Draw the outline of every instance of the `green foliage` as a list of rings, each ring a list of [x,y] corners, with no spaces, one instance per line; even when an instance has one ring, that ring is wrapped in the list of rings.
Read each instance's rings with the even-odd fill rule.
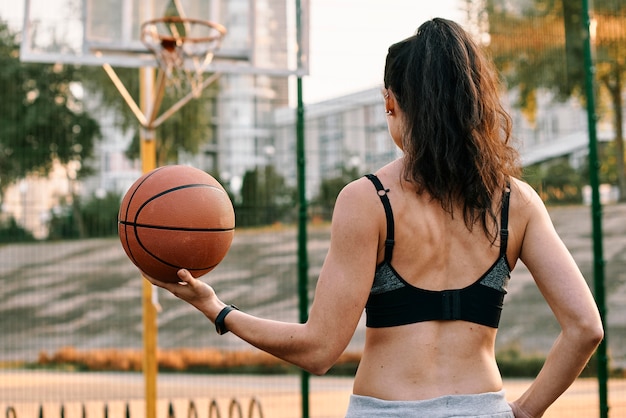
[[[491,42],[489,48],[498,67],[503,72],[510,87],[519,87],[522,93],[521,103],[527,101],[527,96],[539,88],[549,89],[560,99],[566,99],[573,95],[584,95],[585,77],[583,50],[583,40],[582,3],[577,0],[549,1],[541,0],[531,0],[526,8],[509,6],[507,0],[488,0],[486,4]],[[595,43],[596,53],[599,60],[614,61],[625,52],[625,48],[618,35],[607,30],[598,33]],[[598,22],[598,26],[616,24],[625,18],[626,6],[614,0],[595,0],[593,4],[593,10]],[[607,68],[606,71],[618,71],[625,74],[626,67],[620,68]]]
[[[80,238],[80,233],[79,226],[77,222],[75,214],[68,205],[52,211],[48,226],[49,230],[48,236],[48,240],[78,239]]]
[[[545,202],[549,204],[579,204],[582,200],[582,187],[586,184],[586,180],[581,171],[574,170],[566,159],[563,159],[547,163],[539,164],[525,168],[524,173],[524,178],[540,195]]]
[[[496,353],[496,360],[502,376],[507,377],[535,377],[542,368],[545,361],[545,357],[540,355],[524,354],[520,348],[514,345],[500,350]]]
[[[562,0],[563,10],[563,16],[565,31],[566,64],[568,80],[567,90],[573,90],[575,87],[581,91],[584,89],[584,83],[585,73],[584,68],[580,63],[584,62],[584,44],[585,38],[582,33],[581,29],[583,26],[583,3],[579,0]]]
[[[88,237],[105,237],[116,236],[118,232],[117,227],[117,217],[122,197],[119,193],[109,192],[104,197],[100,198],[94,196],[83,204],[80,211],[85,227],[86,233]]]
[[[83,103],[76,92],[80,91],[76,67],[62,65],[36,64],[25,64],[19,60],[19,46],[16,34],[12,33],[5,23],[0,22],[0,87],[4,93],[0,105],[0,181],[0,194],[17,179],[23,178],[30,173],[47,174],[56,160],[64,165],[75,160],[86,166],[85,161],[92,155],[95,140],[101,135],[98,123],[83,110]]]
[[[598,147],[598,157],[599,165],[598,169],[599,183],[602,184],[618,185],[618,170],[616,144],[615,141],[607,143],[600,143]],[[585,179],[589,179],[589,168],[588,164],[584,164],[581,174]]]
[[[506,0],[487,0],[486,7],[490,39],[489,49],[496,65],[503,75],[509,88],[517,88],[520,94],[517,104],[532,123],[535,119],[537,110],[537,91],[544,90],[552,92],[557,99],[563,101],[573,96],[585,101],[587,84],[584,54],[585,35],[582,3],[578,0],[532,0],[522,3],[527,7],[521,7],[522,2],[510,2]],[[600,117],[612,117],[612,124],[615,131],[615,153],[617,172],[616,179],[621,191],[621,199],[626,199],[626,175],[623,136],[623,94],[626,75],[626,62],[623,58],[626,53],[626,40],[622,29],[626,23],[626,2],[615,0],[594,0],[590,5],[595,24],[590,29],[593,52],[595,84],[600,88],[596,91],[599,100],[594,111]]]
[[[295,190],[287,186],[284,177],[278,174],[273,164],[262,167],[258,167],[245,173],[242,184],[241,195],[241,202],[235,202],[236,226],[254,226],[271,225],[278,222],[289,222],[294,208],[296,199]]]
[[[520,348],[518,344],[514,344],[501,348],[496,354],[496,360],[502,376],[508,378],[534,378],[542,368],[545,361],[545,356],[535,353],[526,353]],[[595,353],[581,373],[581,377],[597,377],[597,353]],[[622,371],[611,367],[611,375],[615,376],[619,376]]]
[[[12,217],[7,220],[0,222],[0,243],[32,242],[36,240],[29,231],[18,225],[15,219]]]
[[[64,206],[61,210],[53,211],[50,218],[48,240],[72,239],[102,237],[109,237],[117,235],[117,216],[121,199],[121,195],[109,192],[107,195],[101,198],[94,196],[82,203],[79,199],[74,206],[70,205]]]

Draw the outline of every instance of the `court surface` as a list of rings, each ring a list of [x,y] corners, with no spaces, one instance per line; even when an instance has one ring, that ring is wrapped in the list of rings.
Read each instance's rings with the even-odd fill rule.
[[[18,418],[37,417],[39,405],[43,405],[46,417],[60,417],[60,404],[64,405],[66,418],[79,417],[83,404],[89,417],[103,416],[104,404],[108,405],[110,416],[121,416],[128,404],[132,417],[143,417],[143,376],[138,373],[71,373],[39,371],[2,371],[0,375],[0,408],[4,413],[10,405],[15,408]],[[234,397],[241,409],[243,417],[256,417],[261,416],[256,410],[249,416],[250,401],[255,398],[261,405],[264,417],[277,418],[296,418],[300,416],[300,379],[298,375],[278,376],[160,374],[158,388],[159,395],[158,416],[165,417],[170,403],[174,407],[175,417],[188,417],[190,399],[197,408],[198,417],[208,417],[210,401],[216,401],[222,417],[239,417],[237,405],[229,416],[229,408]],[[352,378],[328,377],[310,377],[310,418],[341,418],[345,412],[351,388]],[[579,379],[544,416],[550,418],[579,417],[586,418],[599,416],[597,380],[593,379]],[[611,380],[609,387],[610,417],[626,417],[626,379]],[[508,399],[514,399],[526,389],[531,381],[527,379],[512,379],[504,381]]]

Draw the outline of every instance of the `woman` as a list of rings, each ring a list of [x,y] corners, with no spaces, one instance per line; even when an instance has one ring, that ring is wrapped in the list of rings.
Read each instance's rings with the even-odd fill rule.
[[[390,47],[385,67],[383,96],[390,135],[404,155],[373,174],[348,184],[338,196],[333,216],[330,247],[318,281],[308,321],[302,325],[256,318],[222,302],[211,287],[181,269],[179,285],[151,281],[198,308],[222,333],[230,331],[251,344],[317,375],[327,372],[347,346],[365,308],[367,316],[366,340],[346,417],[458,417],[539,417],[570,385],[583,369],[604,334],[594,300],[572,257],[556,233],[542,201],[528,185],[520,181],[516,150],[509,144],[510,119],[499,103],[497,74],[467,33],[456,23],[440,18],[425,22],[413,36]],[[496,334],[509,274],[520,259],[529,269],[562,329],[538,377],[521,397],[510,404],[504,398],[503,384],[494,356]]]

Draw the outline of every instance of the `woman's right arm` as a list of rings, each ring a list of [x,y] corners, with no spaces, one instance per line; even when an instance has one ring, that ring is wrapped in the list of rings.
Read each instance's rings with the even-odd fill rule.
[[[520,259],[530,271],[538,287],[554,314],[561,328],[561,332],[553,345],[539,374],[525,393],[512,404],[516,417],[541,417],[546,410],[574,381],[580,374],[603,337],[602,325],[598,310],[590,290],[584,278],[569,251],[555,230],[545,206],[538,195],[528,186],[522,186],[523,194],[529,196],[529,214],[520,255]]]
[[[353,335],[364,310],[374,276],[379,245],[379,223],[376,219],[383,213],[378,196],[367,179],[362,178],[347,185],[338,196],[334,209],[331,229],[330,246],[316,285],[315,294],[306,323],[291,323],[260,318],[235,309],[229,313],[224,322],[228,330],[242,339],[262,350],[315,374],[325,374],[344,351]],[[226,305],[217,296],[213,288],[199,279],[194,279],[188,270],[180,270],[179,277],[183,283],[164,283],[148,278],[154,284],[164,288],[196,308],[214,324],[219,313]]]

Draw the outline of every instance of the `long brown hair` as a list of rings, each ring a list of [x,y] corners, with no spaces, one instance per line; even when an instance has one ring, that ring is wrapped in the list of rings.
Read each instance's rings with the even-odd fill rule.
[[[496,70],[480,48],[457,23],[445,19],[437,18],[421,24],[415,35],[391,46],[388,51],[383,83],[394,95],[405,117],[405,130],[402,144],[405,155],[404,178],[414,184],[420,193],[425,191],[452,215],[454,206],[462,203],[465,225],[471,230],[479,220],[485,233],[495,240],[497,232],[489,229],[490,219],[497,225],[494,202],[500,195],[510,177],[520,177],[519,153],[511,144],[511,118],[503,108],[499,98],[500,83]]]

